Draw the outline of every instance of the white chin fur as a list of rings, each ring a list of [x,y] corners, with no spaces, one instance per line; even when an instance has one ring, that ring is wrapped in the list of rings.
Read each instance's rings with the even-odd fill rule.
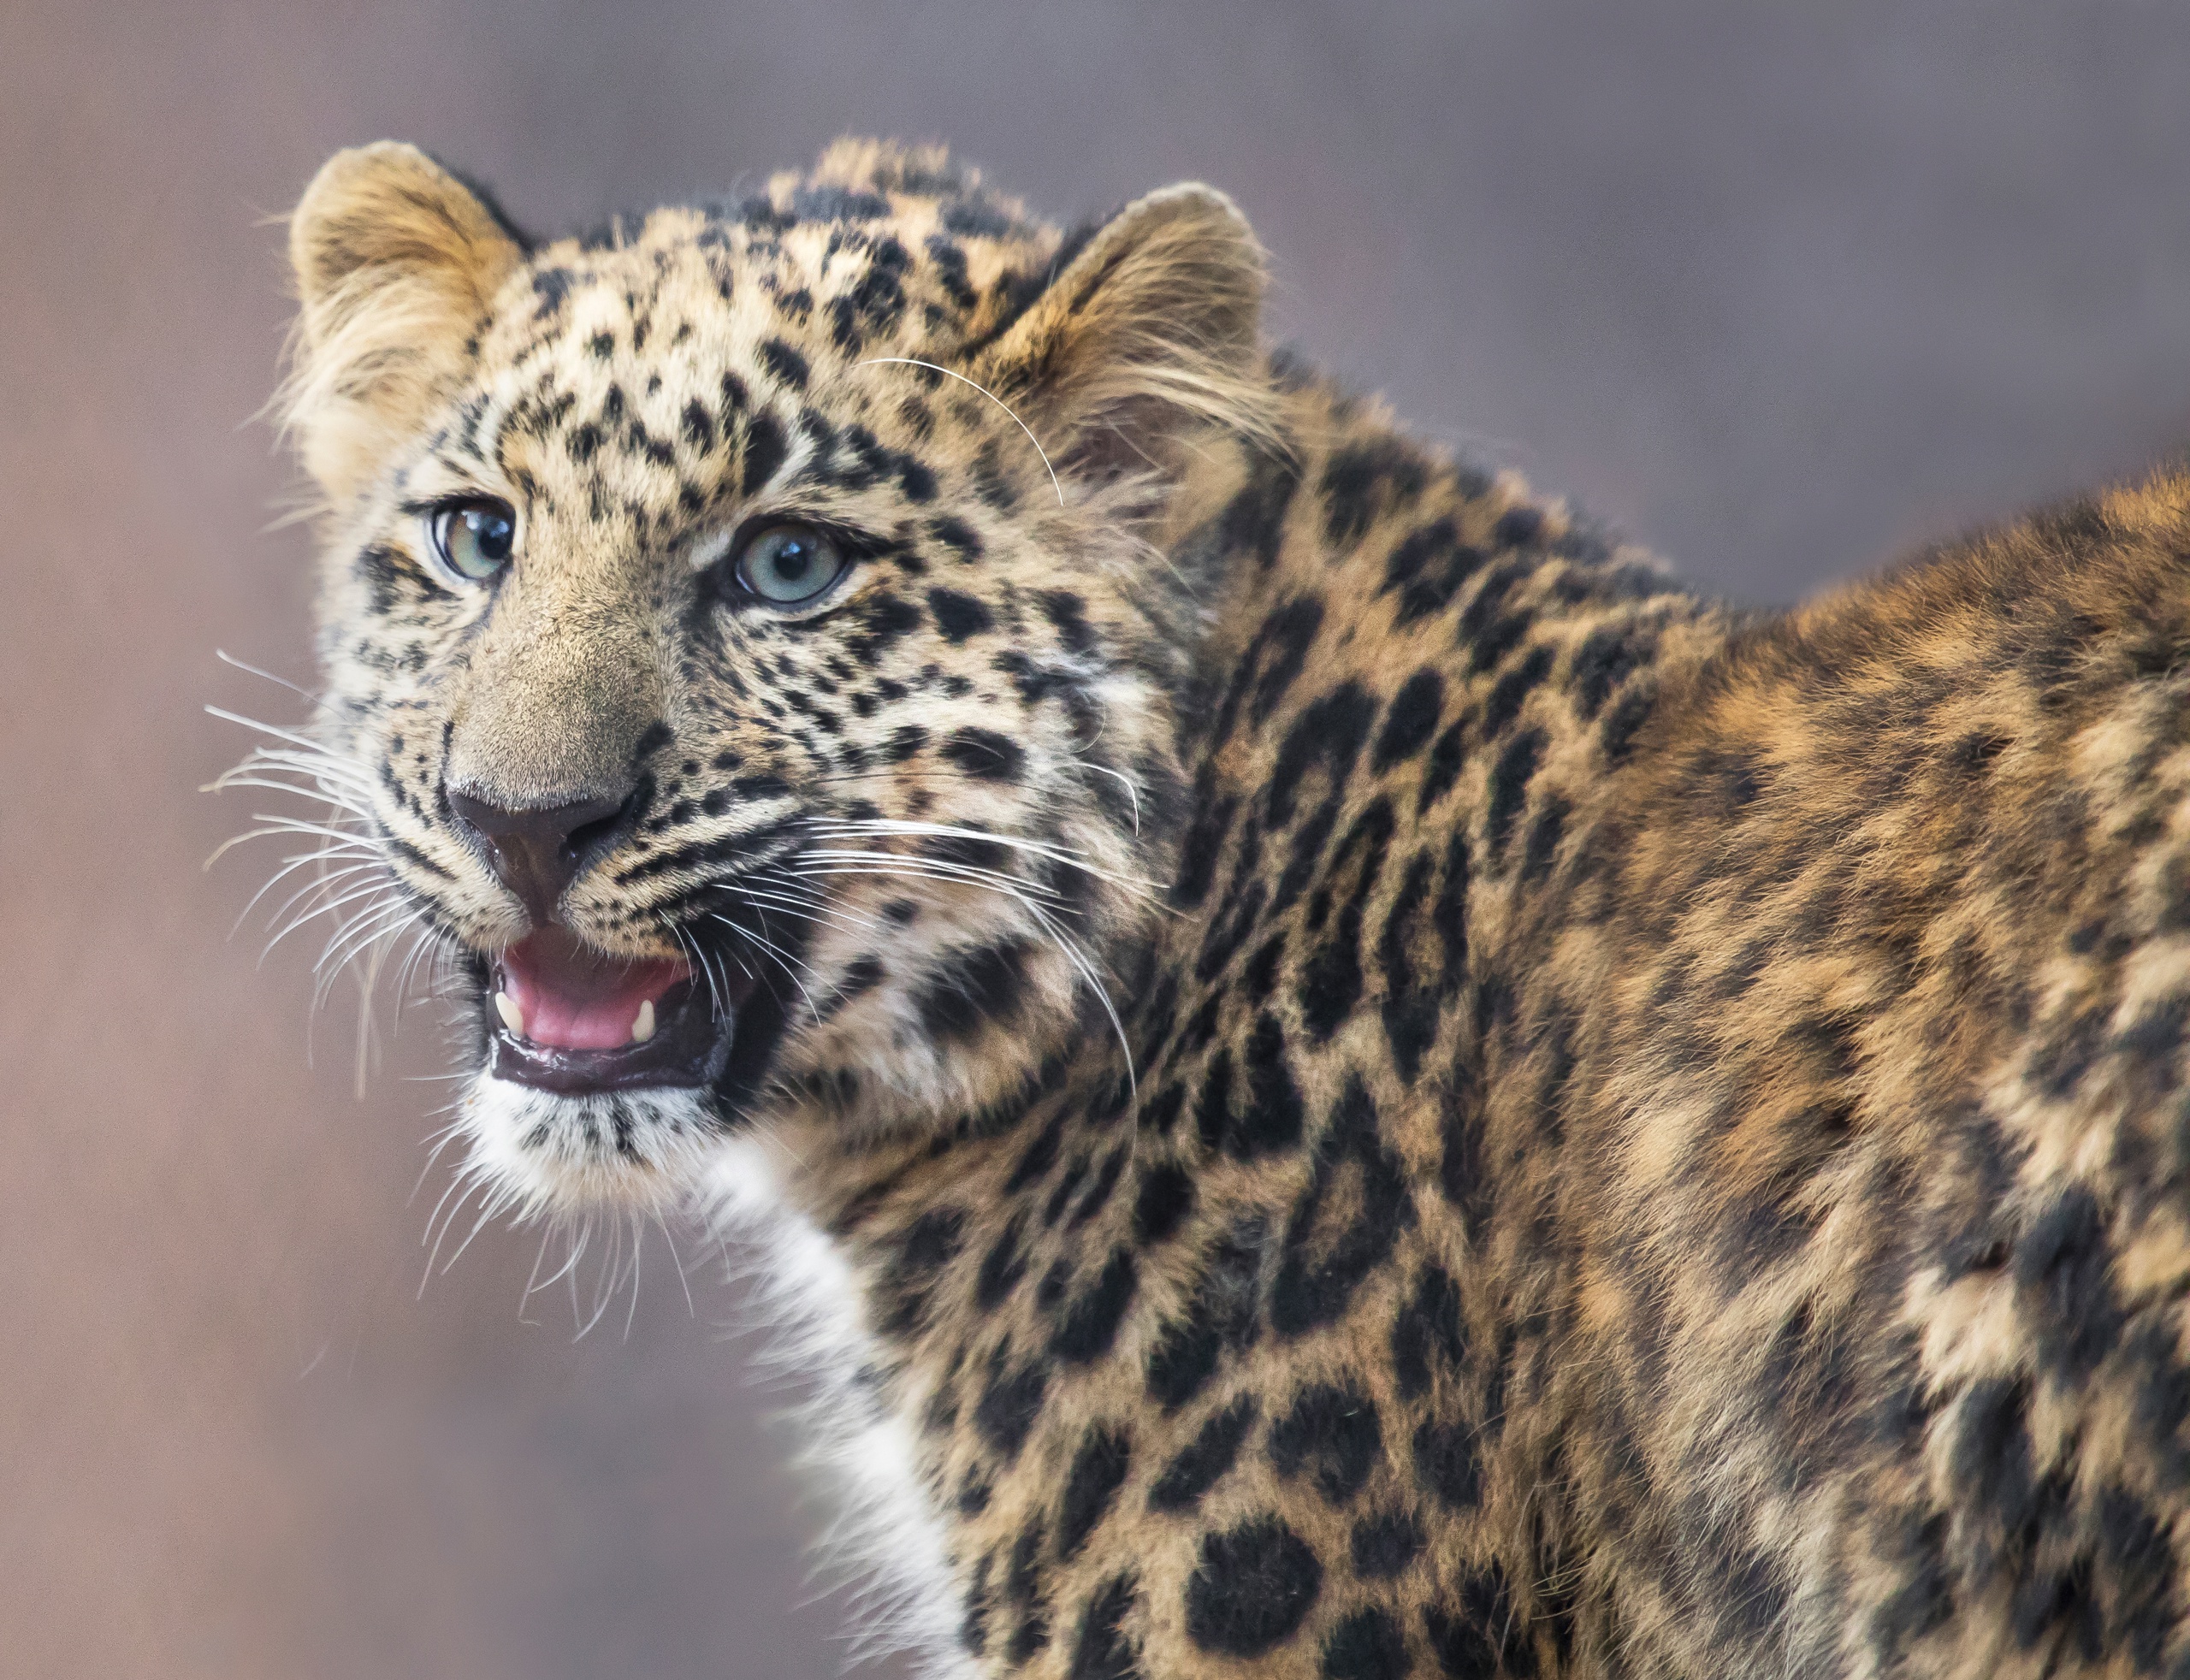
[[[907,1650],[923,1680],[974,1680],[979,1671],[956,1640],[959,1599],[946,1553],[944,1526],[919,1473],[912,1423],[925,1391],[885,1406],[871,1378],[882,1355],[867,1332],[864,1295],[844,1251],[792,1204],[783,1182],[781,1150],[763,1130],[725,1135],[694,1091],[646,1090],[583,1097],[561,1096],[481,1074],[465,1098],[462,1121],[471,1144],[465,1170],[488,1180],[517,1214],[581,1212],[607,1205],[649,1213],[688,1212],[749,1263],[765,1315],[774,1321],[771,1362],[796,1374],[809,1446],[802,1459],[833,1515],[821,1542],[826,1569],[853,1586],[860,1626],[854,1654]]]
[[[680,1089],[644,1089],[578,1096],[558,1094],[481,1074],[465,1097],[460,1123],[471,1143],[467,1168],[492,1183],[523,1213],[578,1212],[603,1205],[663,1214],[688,1204],[721,1139],[700,1092]]]

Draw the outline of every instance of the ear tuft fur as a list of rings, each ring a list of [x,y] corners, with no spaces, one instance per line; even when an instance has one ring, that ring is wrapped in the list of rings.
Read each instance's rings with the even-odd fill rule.
[[[1045,439],[1060,443],[1060,469],[1105,480],[1151,470],[1168,476],[1196,432],[1209,426],[1267,441],[1272,397],[1257,342],[1265,257],[1246,219],[1228,198],[1207,186],[1187,182],[1141,198],[1098,228],[1033,303],[974,363],[974,376],[1022,410]]]
[[[491,204],[414,146],[385,141],[339,152],[320,169],[290,220],[289,254],[300,301],[292,376],[282,395],[287,423],[298,437],[304,462],[333,502],[346,501],[371,479],[394,446],[417,429],[435,396],[469,359],[469,343],[494,294],[524,259],[524,245]]]

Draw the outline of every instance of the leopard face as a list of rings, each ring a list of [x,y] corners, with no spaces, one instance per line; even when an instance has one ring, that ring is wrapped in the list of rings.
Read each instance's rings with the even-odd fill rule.
[[[1101,1030],[1148,916],[1179,778],[1175,742],[1196,579],[1158,552],[1194,478],[1255,416],[1258,255],[1236,211],[1203,188],[1155,195],[1080,238],[1065,240],[926,155],[849,145],[737,204],[660,212],[595,240],[528,243],[483,199],[411,148],[385,145],[339,156],[312,186],[292,226],[304,311],[292,420],[328,506],[322,599],[323,738],[368,790],[371,845],[460,977],[477,1065],[463,1110],[477,1162],[526,1204],[674,1201],[723,1138],[781,1103],[818,1104],[847,1128],[917,1127],[1009,1097],[1074,1033]]]

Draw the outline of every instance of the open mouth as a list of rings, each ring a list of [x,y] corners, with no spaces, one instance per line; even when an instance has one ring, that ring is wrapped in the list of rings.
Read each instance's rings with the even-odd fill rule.
[[[682,959],[616,959],[592,950],[564,927],[541,927],[495,958],[483,982],[488,993],[489,1072],[497,1078],[567,1095],[648,1087],[700,1087],[719,1085],[735,1064],[749,1064],[763,1056],[775,1022],[759,1019],[781,1011],[755,1007],[755,983],[734,965],[711,987]]]

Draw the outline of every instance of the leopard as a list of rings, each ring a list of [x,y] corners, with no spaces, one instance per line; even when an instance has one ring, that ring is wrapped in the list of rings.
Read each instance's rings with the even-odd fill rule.
[[[485,189],[394,141],[327,162],[287,223],[299,318],[282,411],[318,503],[317,703],[254,763],[329,805],[348,951],[424,950],[455,1018],[464,1175],[511,1218],[680,1217],[749,1257],[790,1367],[869,1639],[950,1680],[2190,1677],[2190,470],[2177,464],[1948,542],[1787,610],[1726,604],[1518,474],[1412,435],[1384,407],[1264,338],[1265,252],[1231,199],[1187,182],[1075,226],[1039,216],[938,146],[850,139],[754,187],[554,238],[523,232]]]

